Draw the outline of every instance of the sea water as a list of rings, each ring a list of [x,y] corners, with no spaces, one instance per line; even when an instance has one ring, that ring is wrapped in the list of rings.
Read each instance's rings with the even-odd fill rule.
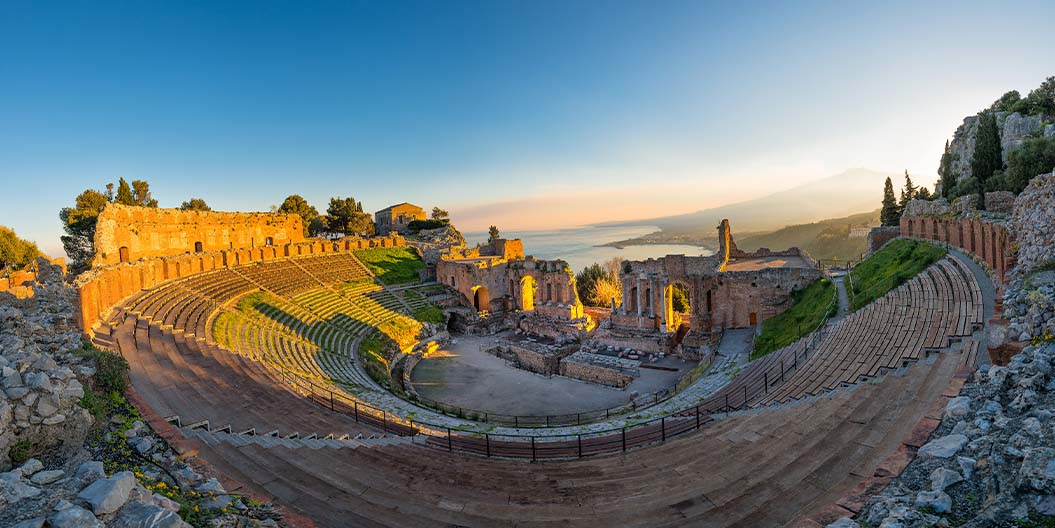
[[[672,254],[679,254],[689,256],[704,256],[714,254],[712,250],[696,246],[679,244],[661,244],[628,246],[621,248],[602,245],[606,243],[634,238],[658,231],[656,226],[637,226],[599,227],[589,226],[548,230],[520,231],[501,231],[502,238],[519,238],[523,241],[525,253],[541,259],[562,259],[567,261],[573,270],[577,272],[594,263],[603,263],[611,258],[616,257],[626,260],[643,260],[649,258],[657,258]],[[487,232],[470,232],[463,234],[470,246],[486,241],[488,236]]]

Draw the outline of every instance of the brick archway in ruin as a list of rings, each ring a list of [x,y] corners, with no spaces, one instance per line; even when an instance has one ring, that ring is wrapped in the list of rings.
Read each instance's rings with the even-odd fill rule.
[[[478,312],[487,312],[491,311],[491,301],[488,288],[484,286],[477,286],[472,289],[473,293],[473,305]]]

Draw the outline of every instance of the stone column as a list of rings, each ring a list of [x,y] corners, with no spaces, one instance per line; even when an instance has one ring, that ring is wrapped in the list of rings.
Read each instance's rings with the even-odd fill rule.
[[[667,309],[666,289],[665,285],[661,287],[661,312],[662,314],[660,324],[662,332],[667,332],[667,316],[669,315]]]

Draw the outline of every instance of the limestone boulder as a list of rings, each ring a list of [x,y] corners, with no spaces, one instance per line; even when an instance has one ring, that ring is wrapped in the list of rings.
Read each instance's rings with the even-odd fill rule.
[[[91,507],[93,512],[98,515],[113,513],[122,507],[129,498],[129,494],[137,481],[131,472],[125,471],[116,474],[111,477],[95,481],[80,492],[77,497],[88,503]]]
[[[968,442],[968,438],[962,434],[952,434],[930,441],[918,450],[919,456],[927,456],[939,458],[947,458],[952,456],[959,452]]]

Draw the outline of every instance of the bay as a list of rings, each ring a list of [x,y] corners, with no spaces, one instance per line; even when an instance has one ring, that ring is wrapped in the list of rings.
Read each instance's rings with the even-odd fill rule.
[[[673,244],[663,244],[632,246],[621,248],[602,246],[602,244],[638,237],[657,231],[657,226],[634,226],[604,227],[589,226],[544,230],[502,231],[501,236],[505,238],[519,238],[523,241],[525,253],[541,259],[562,259],[568,262],[572,269],[577,272],[594,263],[602,263],[611,258],[616,257],[626,260],[643,260],[649,258],[657,258],[672,254],[680,254],[690,256],[704,256],[713,254],[712,250],[691,245]],[[469,246],[485,242],[488,236],[487,232],[468,232],[463,234]]]

